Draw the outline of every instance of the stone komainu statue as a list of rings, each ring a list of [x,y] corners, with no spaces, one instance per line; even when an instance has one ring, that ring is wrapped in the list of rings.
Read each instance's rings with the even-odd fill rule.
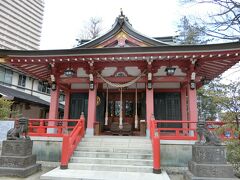
[[[199,142],[197,142],[203,145],[215,145],[217,146],[222,145],[220,138],[213,132],[209,131],[207,128],[206,122],[201,120],[199,122],[198,120],[197,127],[197,132],[199,136]]]
[[[26,139],[30,139],[28,135],[28,121],[30,121],[26,118],[19,118],[18,122],[16,122],[16,124],[14,128],[10,129],[7,133],[7,140],[11,140]]]

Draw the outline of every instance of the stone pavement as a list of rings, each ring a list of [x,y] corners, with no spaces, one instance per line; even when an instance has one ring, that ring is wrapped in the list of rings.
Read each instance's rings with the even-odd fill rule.
[[[62,170],[58,168],[55,168],[55,169],[41,176],[41,180],[57,180],[61,179],[68,180],[78,179],[85,180],[131,180],[170,180],[170,179],[166,172],[164,170],[162,174],[145,173],[137,172],[123,172],[103,171],[83,170],[78,170],[70,169]]]
[[[43,170],[30,176],[26,178],[9,177],[0,177],[0,180],[40,180],[40,176],[52,170],[54,168],[52,167],[44,167],[43,165],[42,169]],[[169,174],[170,180],[184,180],[183,177],[183,175],[179,174]],[[147,178],[146,180],[148,180]]]
[[[46,162],[41,162],[37,162],[42,164],[42,170],[26,178],[10,177],[0,177],[0,180],[40,180],[41,175],[43,175],[49,172],[58,166],[58,163]],[[149,180],[154,180],[155,177],[158,180],[183,180],[183,175],[179,174],[170,174],[169,177],[171,178],[164,179],[160,177],[160,176],[156,174],[146,173],[139,173],[139,175],[137,176],[133,174],[130,173],[128,177],[131,178],[129,177],[133,178],[130,180],[142,180],[140,179]],[[118,179],[114,177],[110,180],[115,179],[113,180],[118,180]],[[122,176],[123,178],[127,180],[126,175],[125,173],[125,177]],[[148,177],[145,176],[148,175]],[[140,178],[138,177],[141,176]],[[121,179],[120,176],[119,178]],[[65,171],[64,169],[63,171]],[[106,175],[105,173],[104,175]],[[133,177],[134,175],[134,179]]]

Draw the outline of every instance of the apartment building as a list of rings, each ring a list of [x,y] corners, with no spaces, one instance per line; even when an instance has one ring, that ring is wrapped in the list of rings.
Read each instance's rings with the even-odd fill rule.
[[[43,0],[1,0],[0,3],[0,49],[9,49],[30,50],[39,49],[40,43],[40,39],[43,20],[44,4]]]
[[[40,43],[41,32],[43,20],[44,6],[44,0],[0,0],[0,49],[27,50],[35,50],[39,49]],[[37,118],[46,118],[48,113],[50,98],[50,89],[48,85],[41,82],[36,79],[25,74],[18,70],[4,64],[0,63],[0,95],[10,99],[14,100],[13,110],[17,110],[20,114],[26,117]]]

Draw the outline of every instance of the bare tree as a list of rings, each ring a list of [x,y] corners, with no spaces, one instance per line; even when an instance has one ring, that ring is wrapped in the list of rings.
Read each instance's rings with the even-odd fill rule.
[[[239,42],[240,38],[240,1],[238,0],[179,0],[182,2],[186,3],[190,2],[194,2],[198,4],[202,4],[205,3],[210,4],[216,6],[216,8],[218,12],[214,12],[208,15],[210,16],[209,20],[205,19],[200,20],[203,22],[203,23],[206,28],[207,26],[206,33],[210,36],[216,38],[234,41],[238,40]]]
[[[180,34],[176,37],[176,41],[181,44],[206,44],[210,41],[212,40],[207,37],[206,36],[206,28],[203,26],[201,26],[195,22],[192,23],[189,19],[188,17],[184,16],[180,19],[177,29],[178,27],[177,33]]]
[[[81,44],[82,42],[80,41],[84,40],[88,40],[93,39],[99,36],[102,30],[102,19],[99,17],[91,17],[85,25],[83,29],[81,31],[78,38],[76,39],[77,43],[77,46]]]

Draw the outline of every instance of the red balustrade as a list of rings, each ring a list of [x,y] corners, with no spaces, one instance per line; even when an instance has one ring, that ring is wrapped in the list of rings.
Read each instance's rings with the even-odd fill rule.
[[[192,121],[180,120],[154,120],[154,126],[159,135],[159,138],[162,140],[197,140],[197,135],[196,128],[192,128],[190,127],[195,127],[191,125],[194,124],[196,125],[197,122]],[[179,128],[167,127],[165,127],[163,126],[167,124],[170,125],[172,124],[177,125],[179,125]],[[162,125],[163,127],[161,127]]]
[[[79,119],[30,119],[28,129],[29,127],[29,135],[32,136],[54,137],[63,137],[61,162],[60,169],[64,169],[68,168],[68,164],[69,160],[77,146],[81,140],[84,136],[85,132],[85,119],[83,113]],[[74,124],[71,126],[67,125],[70,123]]]
[[[156,173],[161,173],[160,162],[160,140],[197,140],[198,138],[197,131],[196,133],[196,128],[190,128],[192,127],[196,127],[197,122],[192,121],[180,120],[155,120],[153,117],[150,121],[150,137],[152,141],[153,157],[153,172]],[[225,125],[227,123],[221,122],[211,121],[207,121],[206,124],[207,124],[207,128],[211,131],[215,131],[220,127]],[[222,139],[237,138],[239,138],[240,136],[233,133],[235,132],[229,128],[222,134],[218,136]],[[164,128],[164,124],[175,124],[179,125],[179,128],[165,127]],[[226,132],[230,133],[226,136]]]
[[[60,168],[62,169],[66,169],[68,168],[68,164],[69,160],[77,146],[81,140],[84,136],[85,132],[85,126],[84,121],[85,123],[84,116],[85,115],[81,115],[80,119],[75,127],[72,132],[68,135],[64,135],[63,137],[62,152],[61,163]]]
[[[238,131],[237,133],[236,130],[232,129],[231,130],[231,125],[236,124],[236,122],[228,122],[228,123],[220,121],[207,121],[207,126],[210,131],[215,131],[219,129],[219,128],[223,128],[223,133],[218,135],[220,136],[219,137],[223,140],[233,139],[237,139],[239,138],[240,140],[240,136]]]
[[[68,134],[73,130],[75,126],[79,120],[77,119],[29,119],[29,124],[28,129],[29,127],[29,133],[27,133],[31,136],[36,136],[53,137],[63,137],[64,134]],[[72,122],[75,125],[69,126],[68,124]]]

